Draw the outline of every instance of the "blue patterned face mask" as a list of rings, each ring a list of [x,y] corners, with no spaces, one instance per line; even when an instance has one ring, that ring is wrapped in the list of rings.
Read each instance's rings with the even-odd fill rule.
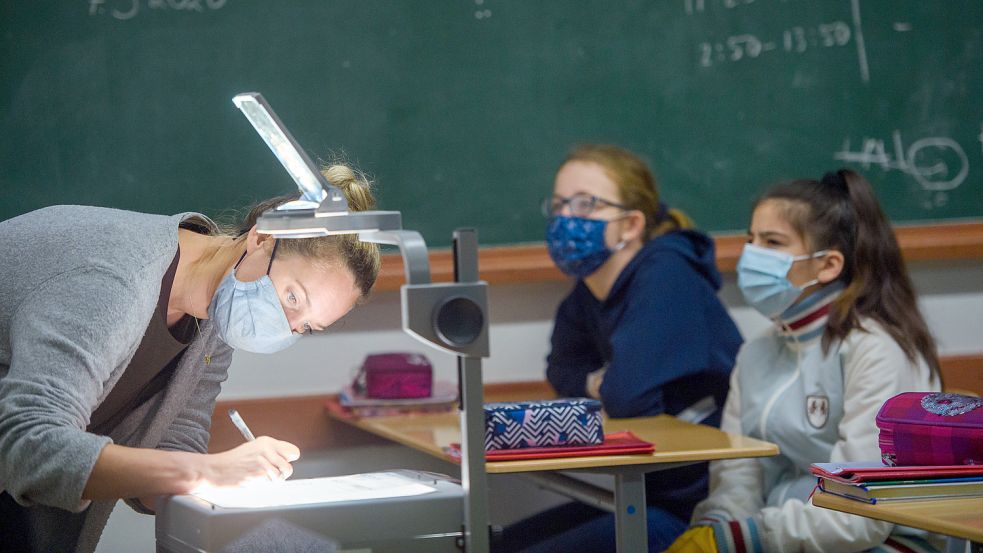
[[[824,256],[827,252],[823,250],[816,253],[796,256],[746,243],[737,266],[738,285],[746,302],[768,318],[774,318],[780,315],[796,301],[806,288],[819,282],[815,279],[796,287],[788,280],[787,275],[794,262]]]
[[[282,306],[277,292],[269,276],[269,272],[276,249],[275,244],[267,274],[257,280],[249,282],[239,281],[235,276],[235,271],[242,257],[230,274],[223,279],[215,293],[208,309],[209,318],[214,321],[218,328],[220,337],[225,343],[234,348],[256,353],[272,353],[282,350],[296,342],[301,335],[293,332]]]
[[[600,268],[613,252],[605,243],[605,231],[608,221],[558,215],[550,218],[547,227],[547,246],[551,257],[559,269],[567,275],[581,278],[591,275]]]

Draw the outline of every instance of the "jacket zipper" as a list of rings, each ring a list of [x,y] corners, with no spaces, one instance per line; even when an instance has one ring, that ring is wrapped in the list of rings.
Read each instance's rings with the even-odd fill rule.
[[[766,433],[767,423],[767,418],[775,403],[779,398],[801,375],[801,348],[796,335],[792,334],[792,337],[796,344],[796,368],[795,372],[790,379],[783,384],[771,397],[766,404],[761,416],[759,423],[759,431],[762,440],[769,440]]]

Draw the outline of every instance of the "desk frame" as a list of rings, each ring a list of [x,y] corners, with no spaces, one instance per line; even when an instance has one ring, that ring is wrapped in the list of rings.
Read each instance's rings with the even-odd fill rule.
[[[978,544],[983,543],[983,498],[979,497],[932,500],[892,501],[870,504],[845,498],[817,490],[812,499],[814,505],[825,508],[925,530],[971,541]]]
[[[613,455],[567,458],[485,462],[485,470],[490,474],[531,473],[543,471],[575,471],[596,472],[613,475],[615,480],[614,503],[618,552],[647,551],[647,526],[644,475],[648,473],[705,461],[735,458],[772,456],[779,453],[778,447],[773,444],[742,436],[731,435],[712,427],[688,423],[667,415],[629,419],[605,419],[604,426],[607,432],[630,431],[642,439],[656,443],[656,451],[649,454]],[[460,439],[459,420],[455,414],[429,414],[409,416],[354,419],[334,416],[340,420],[371,433],[450,462],[444,448]]]

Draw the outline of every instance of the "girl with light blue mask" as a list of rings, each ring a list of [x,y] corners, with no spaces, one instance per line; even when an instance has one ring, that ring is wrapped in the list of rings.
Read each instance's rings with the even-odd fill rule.
[[[849,516],[815,506],[809,501],[817,480],[808,470],[813,462],[879,462],[881,458],[875,417],[886,399],[905,391],[937,391],[940,387],[939,367],[934,341],[919,311],[913,288],[892,230],[869,183],[857,173],[843,168],[818,180],[796,180],[772,186],[754,205],[747,242],[737,267],[737,283],[747,303],[775,323],[767,331],[748,340],[739,351],[721,429],[776,443],[782,452],[774,457],[710,463],[713,486],[708,498],[695,507],[691,528],[667,552],[672,553],[730,553],[738,550],[765,553],[792,551],[936,551],[937,546],[900,528],[862,517]]]
[[[737,266],[738,284],[746,302],[768,318],[776,318],[794,304],[810,287],[820,284],[818,276],[796,286],[789,278],[789,274],[796,262],[810,260],[824,257],[828,252],[823,251],[795,256],[788,253],[749,243],[745,245]]]

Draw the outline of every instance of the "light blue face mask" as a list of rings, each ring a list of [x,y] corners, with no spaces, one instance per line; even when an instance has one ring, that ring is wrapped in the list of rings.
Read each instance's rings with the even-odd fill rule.
[[[235,276],[235,271],[245,255],[237,262],[232,272],[223,279],[215,293],[208,309],[209,318],[217,325],[220,337],[225,343],[234,348],[256,353],[273,353],[287,348],[300,338],[300,334],[294,333],[284,312],[277,292],[269,276],[269,270],[276,252],[275,243],[266,275],[257,280],[249,282],[238,281]]]
[[[779,316],[797,300],[806,288],[819,282],[816,278],[800,286],[793,285],[787,278],[788,273],[795,261],[810,259],[826,255],[826,250],[810,254],[795,256],[785,253],[756,246],[752,244],[746,244],[737,266],[738,285],[746,302],[767,317],[772,319]]]

